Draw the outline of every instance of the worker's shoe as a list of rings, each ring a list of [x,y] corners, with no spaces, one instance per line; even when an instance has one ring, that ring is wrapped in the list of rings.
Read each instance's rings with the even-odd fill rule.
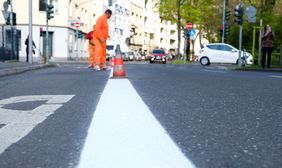
[[[94,67],[95,72],[96,71],[100,71],[101,70],[99,66],[98,65]]]
[[[109,67],[101,67],[101,71],[102,70],[106,71],[112,69]]]

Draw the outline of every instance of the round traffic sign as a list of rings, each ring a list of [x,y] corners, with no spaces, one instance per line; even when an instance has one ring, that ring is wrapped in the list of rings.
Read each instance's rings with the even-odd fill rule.
[[[186,29],[189,30],[191,30],[193,28],[193,24],[190,22],[189,21],[186,25]]]
[[[249,17],[255,17],[256,16],[256,12],[257,12],[256,8],[252,6],[248,6],[246,9],[246,15]]]
[[[77,30],[80,26],[80,23],[79,22],[75,22],[74,25],[74,26]]]
[[[192,37],[196,35],[196,30],[195,29],[191,29],[189,32],[190,37]]]

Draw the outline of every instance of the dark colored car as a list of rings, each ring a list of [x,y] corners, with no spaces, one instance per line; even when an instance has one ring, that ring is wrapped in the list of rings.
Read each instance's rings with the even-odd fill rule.
[[[154,49],[152,52],[150,60],[150,63],[161,62],[165,64],[166,64],[166,58],[167,60],[166,55],[166,54],[164,50],[162,49]]]
[[[11,54],[12,56],[12,51],[9,49],[2,47],[0,47],[0,61],[11,60],[12,59],[11,56],[12,58]]]

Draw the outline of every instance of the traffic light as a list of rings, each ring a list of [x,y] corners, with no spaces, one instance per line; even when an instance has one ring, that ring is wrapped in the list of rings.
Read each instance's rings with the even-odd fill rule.
[[[11,17],[9,12],[9,15],[6,20],[5,24],[7,25],[11,25],[10,18]]]
[[[47,6],[46,12],[47,16],[48,21],[49,20],[55,17],[51,14],[54,14],[54,6],[50,4],[48,5]]]
[[[244,24],[243,23],[243,13],[244,13],[242,5],[238,4],[235,8],[234,12],[235,10],[235,22],[236,22],[240,25]]]
[[[12,14],[12,19],[13,17],[12,21],[12,25],[16,25],[16,13],[14,11]]]
[[[229,32],[229,26],[226,22],[224,29],[224,41],[227,41],[227,39]]]
[[[225,22],[228,22],[230,18],[230,10],[226,9],[225,12]]]
[[[108,6],[112,6],[112,2],[113,4],[112,0],[108,0]]]

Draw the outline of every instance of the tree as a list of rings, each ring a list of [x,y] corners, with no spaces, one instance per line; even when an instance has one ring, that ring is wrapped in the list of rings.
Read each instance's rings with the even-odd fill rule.
[[[181,32],[181,29],[185,26],[188,21],[192,22],[195,24],[201,24],[202,19],[203,15],[202,14],[202,10],[204,10],[210,6],[214,0],[163,0],[157,0],[160,16],[162,20],[167,20],[177,24],[178,38],[178,55],[180,52]],[[204,28],[204,26],[199,26],[199,28]]]

